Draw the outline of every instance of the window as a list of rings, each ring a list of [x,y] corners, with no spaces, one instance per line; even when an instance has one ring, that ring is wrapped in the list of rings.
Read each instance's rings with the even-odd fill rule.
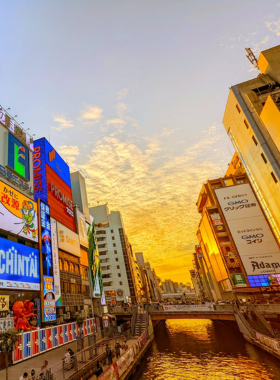
[[[69,268],[68,261],[64,260],[64,266],[63,267],[64,271],[69,271]]]
[[[113,233],[113,230],[111,230],[111,233]]]
[[[271,175],[275,183],[279,182],[278,181],[276,177],[272,171],[271,174]]]
[[[120,267],[121,266],[117,265],[117,269],[120,269]]]
[[[63,270],[63,263],[62,259],[59,259],[59,266],[60,270]]]
[[[247,121],[245,120],[247,119],[244,119],[244,123],[247,129],[249,129],[249,125]]]
[[[75,266],[75,272],[76,274],[80,274],[79,267],[79,266],[77,263]]]
[[[238,104],[236,104],[236,108],[239,113],[241,112],[241,110]]]
[[[117,254],[117,250],[114,250],[114,254]]]
[[[116,237],[112,236],[112,240],[115,240],[115,238]]]
[[[265,164],[267,163],[267,160],[263,153],[262,152],[261,157],[262,157]]]
[[[258,143],[255,137],[256,136],[252,136],[252,138],[256,146],[258,145]]]
[[[121,277],[121,273],[118,273],[118,277]]]
[[[119,285],[123,285],[123,284],[120,280]]]
[[[118,258],[115,258],[115,261],[118,261]]]
[[[113,247],[116,247],[116,245],[117,244],[113,243]]]
[[[73,273],[74,273],[74,264],[70,262],[69,265],[69,271]]]
[[[224,182],[225,186],[229,187],[227,186],[233,186],[234,184],[233,179],[225,179]]]

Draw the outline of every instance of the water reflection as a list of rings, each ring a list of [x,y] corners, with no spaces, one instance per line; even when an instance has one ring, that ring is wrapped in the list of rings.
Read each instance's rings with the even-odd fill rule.
[[[217,322],[214,323],[208,320],[170,320],[160,326],[155,333],[155,339],[147,354],[147,359],[142,362],[140,369],[134,376],[132,380],[150,380],[154,379],[159,380],[215,380],[219,379],[228,380],[252,380],[261,380],[280,379],[280,361],[268,354],[246,342],[235,325],[227,325]]]

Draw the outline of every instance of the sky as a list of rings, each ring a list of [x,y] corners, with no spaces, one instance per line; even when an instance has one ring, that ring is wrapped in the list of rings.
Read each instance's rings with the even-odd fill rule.
[[[68,163],[72,171],[80,169],[86,178],[90,206],[107,203],[110,210],[119,210],[122,214],[126,231],[135,253],[141,251],[162,279],[186,282],[190,280],[189,271],[192,266],[192,253],[197,242],[196,233],[200,217],[195,206],[204,181],[224,175],[234,150],[222,124],[222,120],[230,86],[251,79],[259,74],[246,58],[245,47],[250,47],[258,58],[260,51],[278,45],[280,40],[280,2],[272,0],[195,0],[58,0],[8,0],[0,0],[1,12],[0,30],[2,51],[0,62],[0,104],[10,112],[36,138],[46,137]]]

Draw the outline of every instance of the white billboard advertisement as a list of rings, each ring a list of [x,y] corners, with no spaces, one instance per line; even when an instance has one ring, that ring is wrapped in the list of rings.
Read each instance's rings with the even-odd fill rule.
[[[71,253],[76,256],[81,257],[79,235],[75,233],[68,228],[61,224],[61,223],[57,222],[58,240],[58,247],[63,250],[67,252]]]
[[[245,269],[248,275],[263,275],[272,273],[276,274],[280,274],[280,249],[266,219],[252,190],[250,184],[243,184],[224,188],[216,189],[215,192],[224,215],[237,248]]]
[[[53,271],[55,290],[55,296],[56,306],[60,306],[62,305],[61,294],[60,271],[59,264],[58,241],[57,230],[56,220],[52,218],[50,218],[51,224],[52,249],[53,265]]]
[[[76,208],[77,226],[77,231],[79,235],[80,240],[80,244],[85,247],[88,248],[89,246],[87,232],[86,220],[84,214],[82,213]]]

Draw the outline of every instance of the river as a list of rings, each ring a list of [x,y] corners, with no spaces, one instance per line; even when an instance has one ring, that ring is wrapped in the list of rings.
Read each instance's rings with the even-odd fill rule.
[[[155,339],[147,352],[145,359],[143,360],[137,373],[133,376],[133,380],[201,380],[216,380],[220,379],[227,380],[261,380],[280,379],[280,361],[258,348],[245,341],[238,328],[233,325],[228,326],[221,322],[213,322],[209,320],[169,320],[160,325],[155,332]]]

